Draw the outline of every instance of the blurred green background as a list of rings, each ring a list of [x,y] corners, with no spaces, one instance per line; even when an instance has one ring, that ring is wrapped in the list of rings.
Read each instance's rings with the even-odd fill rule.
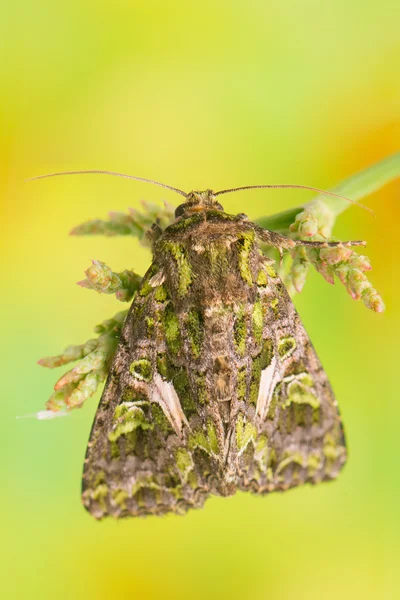
[[[371,279],[388,306],[384,314],[374,314],[350,299],[341,285],[331,287],[314,273],[296,303],[336,392],[346,427],[350,454],[349,464],[336,482],[261,498],[243,494],[227,499],[211,498],[204,509],[181,517],[95,522],[80,504],[80,476],[87,439],[99,395],[68,418],[51,421],[15,420],[15,416],[41,411],[59,372],[46,371],[35,364],[39,358],[90,338],[93,326],[122,308],[116,300],[75,286],[92,257],[103,260],[117,270],[132,267],[143,274],[151,257],[134,239],[68,238],[68,231],[81,221],[139,205],[140,200],[180,202],[179,197],[159,188],[115,178],[89,176],[24,183],[24,178],[52,171],[95,168],[116,170],[155,179],[186,190],[209,187],[216,189],[256,183],[296,183],[327,187],[400,149],[399,5],[392,0],[287,1],[271,0],[181,2],[77,1],[23,0],[2,5],[0,23],[0,158],[2,283],[2,484],[1,587],[6,598],[81,599],[313,599],[394,598],[400,593],[399,500],[399,399],[395,392],[395,370],[398,364],[399,313],[395,311],[395,297],[400,291],[395,272],[400,183],[393,183],[365,200],[378,217],[353,207],[337,221],[336,236],[368,240],[367,253],[374,267]],[[301,204],[313,197],[308,192],[279,190],[227,195],[224,208],[256,217]]]

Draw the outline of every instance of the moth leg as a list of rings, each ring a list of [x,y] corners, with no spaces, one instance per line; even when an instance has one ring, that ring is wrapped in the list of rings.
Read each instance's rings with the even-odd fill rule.
[[[322,248],[333,247],[343,247],[362,246],[366,246],[366,242],[361,240],[343,241],[327,242],[329,241],[311,241],[299,240],[295,242],[295,246],[306,247]]]
[[[160,225],[160,219],[157,219],[155,223],[152,224],[150,228],[146,231],[145,235],[148,241],[153,245],[162,234],[163,230]]]
[[[282,250],[287,249],[292,249],[297,245],[296,241],[295,241],[288,237],[273,231],[264,228],[252,222],[248,222],[248,225],[253,229],[260,241],[268,245],[278,249],[281,255]]]
[[[262,242],[279,250],[280,256],[282,256],[282,250],[288,250],[297,247],[310,247],[317,248],[340,247],[362,246],[366,246],[366,242],[361,240],[347,241],[336,241],[332,242],[324,241],[316,241],[294,240],[288,237],[273,231],[263,228],[255,223],[249,222],[249,224]]]

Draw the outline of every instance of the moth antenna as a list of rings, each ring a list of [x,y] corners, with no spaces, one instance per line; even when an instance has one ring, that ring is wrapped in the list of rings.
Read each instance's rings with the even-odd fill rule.
[[[82,170],[84,171],[79,171],[57,172],[38,176],[29,178],[24,181],[29,181],[52,177],[57,176],[67,175],[90,174],[101,174],[121,177],[149,183],[165,188],[180,194],[185,197],[188,195],[183,191],[174,187],[149,179],[116,172],[109,171],[103,170]]]
[[[268,184],[266,185],[258,185],[246,186],[235,188],[223,190],[215,193],[214,196],[243,190],[256,189],[261,189],[268,188],[266,189],[287,188],[295,188],[308,190],[317,192],[324,195],[327,195],[343,199],[369,212],[374,216],[376,216],[373,210],[366,206],[356,201],[350,199],[344,196],[328,191],[313,187],[303,185],[291,184]]]

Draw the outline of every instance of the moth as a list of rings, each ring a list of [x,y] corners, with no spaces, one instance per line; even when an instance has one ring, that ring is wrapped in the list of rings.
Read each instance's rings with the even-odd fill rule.
[[[95,417],[84,463],[82,503],[95,518],[184,513],[189,509],[202,507],[209,495],[229,496],[240,490],[262,495],[309,483],[314,484],[336,478],[346,461],[346,445],[338,407],[327,377],[290,298],[271,261],[261,252],[262,243],[281,251],[300,245],[317,246],[359,245],[363,242],[317,242],[297,241],[260,227],[242,214],[228,214],[218,200],[221,194],[241,189],[278,186],[249,186],[215,193],[211,190],[186,192],[170,188],[184,196],[184,202],[176,208],[174,222],[163,230],[156,223],[151,230],[153,259],[129,310]]]

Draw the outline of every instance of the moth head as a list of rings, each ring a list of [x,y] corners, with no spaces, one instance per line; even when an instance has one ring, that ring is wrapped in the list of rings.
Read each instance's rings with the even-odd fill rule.
[[[193,191],[187,194],[186,198],[186,202],[178,206],[175,211],[175,218],[189,215],[194,213],[212,209],[222,211],[224,210],[221,204],[216,199],[214,192],[211,190],[206,190],[204,191]]]

